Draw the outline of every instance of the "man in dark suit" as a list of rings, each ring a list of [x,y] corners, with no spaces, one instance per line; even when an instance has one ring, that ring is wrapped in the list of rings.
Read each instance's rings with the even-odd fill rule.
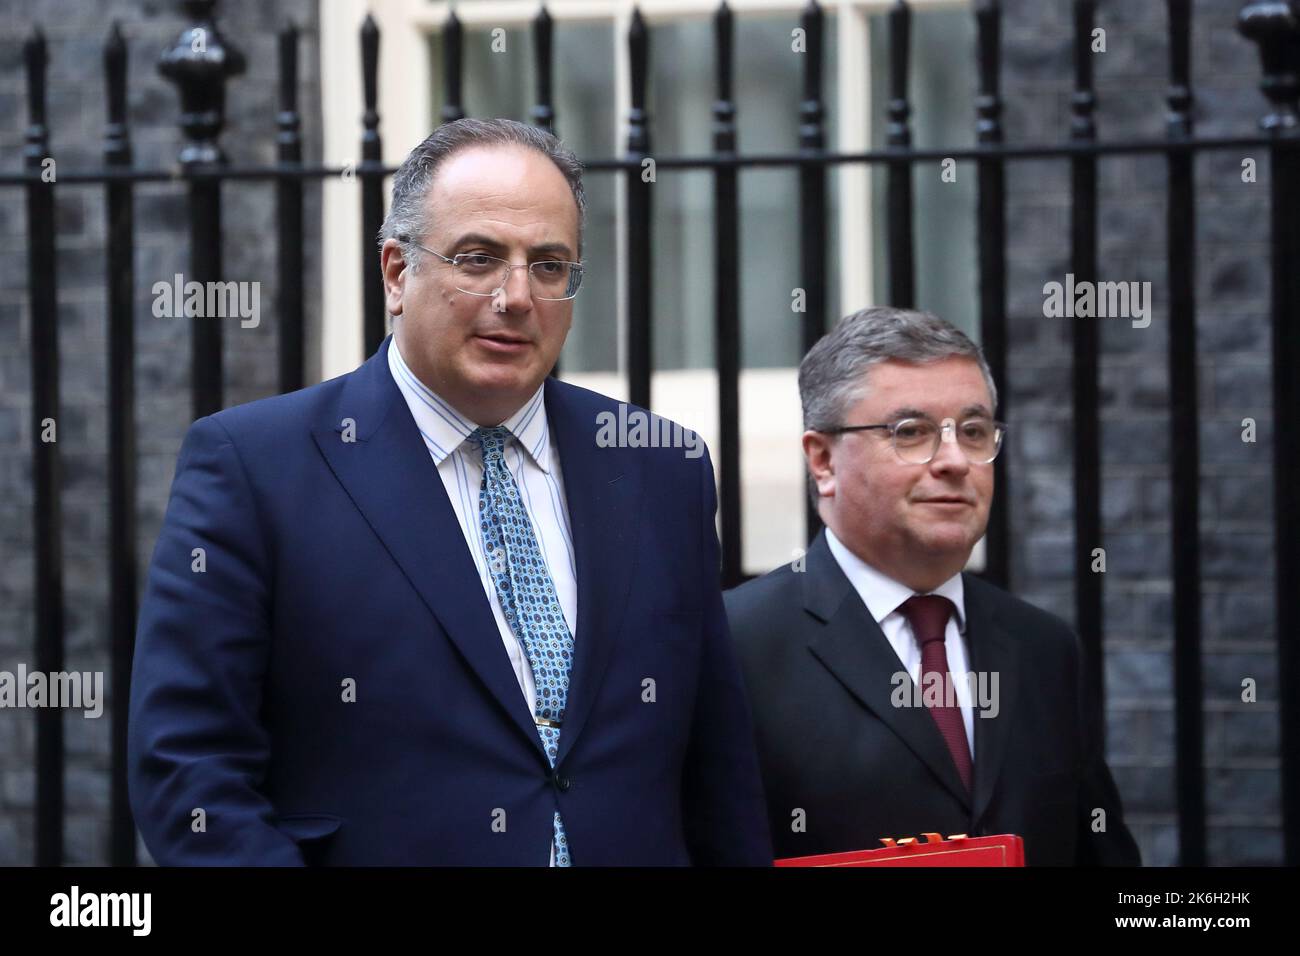
[[[1027,864],[1138,864],[1138,850],[1123,821],[1117,791],[1081,705],[1079,642],[1066,623],[961,570],[987,523],[1003,426],[994,420],[996,389],[979,348],[957,329],[926,313],[880,308],[848,315],[805,356],[798,373],[805,427],[802,443],[818,510],[825,526],[803,558],[724,595],[753,713],[777,858],[874,848],[883,837],[1016,834],[1024,838]]]
[[[718,589],[714,478],[707,454],[678,447],[622,447],[598,426],[620,416],[616,401],[548,377],[567,334],[581,277],[582,165],[553,135],[510,121],[461,121],[443,126],[412,152],[397,173],[381,252],[386,298],[396,329],[360,369],[304,390],[222,411],[193,423],[182,446],[165,520],[153,557],[138,630],[129,723],[130,793],[137,824],[161,864],[769,865],[772,859],[751,725]]]

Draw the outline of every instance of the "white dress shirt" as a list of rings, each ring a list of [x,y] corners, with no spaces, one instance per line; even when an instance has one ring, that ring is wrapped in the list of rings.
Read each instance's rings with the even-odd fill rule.
[[[917,592],[885,575],[851,552],[830,529],[826,528],[827,541],[833,556],[883,632],[914,685],[920,681],[921,650],[908,620],[898,608]],[[929,593],[949,598],[957,612],[949,616],[945,632],[945,648],[949,667],[971,754],[974,760],[973,709],[969,683],[961,677],[969,672],[967,649],[963,583],[959,572]]]
[[[395,334],[388,350],[389,367],[419,429],[458,520],[496,621],[497,629],[531,715],[537,702],[535,684],[526,648],[509,627],[489,572],[479,526],[479,490],[484,471],[480,449],[467,439],[477,426],[421,382],[403,361]],[[576,562],[557,446],[547,420],[543,384],[521,408],[501,424],[512,433],[504,449],[505,461],[518,487],[571,634],[575,635],[577,602]],[[550,858],[554,865],[554,846]]]

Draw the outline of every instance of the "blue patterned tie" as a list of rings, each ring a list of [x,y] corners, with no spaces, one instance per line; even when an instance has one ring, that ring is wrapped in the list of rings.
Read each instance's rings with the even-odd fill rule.
[[[502,456],[511,432],[503,426],[477,428],[469,437],[480,448],[485,472],[480,486],[480,530],[492,577],[507,624],[526,648],[536,687],[534,718],[550,764],[554,768],[565,708],[573,653],[573,640],[516,484]],[[554,813],[555,866],[566,867],[572,865],[560,813]]]

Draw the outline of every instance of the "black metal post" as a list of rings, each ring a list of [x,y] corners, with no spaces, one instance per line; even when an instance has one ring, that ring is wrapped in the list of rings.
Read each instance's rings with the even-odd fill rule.
[[[1101,450],[1099,408],[1099,326],[1096,317],[1075,317],[1072,321],[1073,366],[1074,492],[1076,623],[1083,650],[1082,668],[1086,711],[1098,740],[1104,739],[1103,642],[1103,575],[1093,570],[1093,550],[1104,545],[1101,515]],[[1096,282],[1098,267],[1097,196],[1097,158],[1091,154],[1071,158],[1071,269],[1077,282]],[[1074,51],[1075,87],[1072,102],[1071,141],[1088,143],[1096,139],[1094,112],[1096,107],[1091,46],[1096,0],[1074,0]]]
[[[1194,156],[1189,151],[1168,154],[1167,257],[1170,294],[1168,348],[1170,391],[1172,504],[1171,509],[1172,541],[1176,762],[1181,866],[1204,866],[1206,862],[1206,830],[1201,633],[1200,529],[1199,524],[1200,480],[1196,317],[1194,287],[1195,241]],[[1191,0],[1167,0],[1170,38],[1170,85],[1168,96],[1167,133],[1171,140],[1187,140],[1192,134],[1192,96],[1190,88]]]
[[[245,69],[245,57],[223,39],[213,19],[214,0],[185,0],[180,4],[193,21],[161,59],[157,70],[178,87],[182,111],[180,128],[188,141],[179,154],[181,168],[191,173],[225,165],[226,158],[217,140],[224,125],[225,82]],[[206,287],[207,283],[222,280],[220,180],[215,178],[192,179],[189,186],[190,280]],[[192,317],[191,362],[193,415],[197,418],[214,413],[222,408],[222,327],[220,317],[200,314]]]
[[[453,122],[464,117],[462,89],[462,55],[463,33],[462,25],[453,8],[450,12],[443,28],[444,81],[447,91],[446,99],[441,112],[441,123]]]
[[[646,177],[646,167],[629,168],[624,175],[628,215],[626,237],[628,254],[627,309],[628,325],[627,354],[630,402],[649,409],[651,398],[651,376],[653,359],[651,322],[652,306],[651,184]],[[627,159],[644,163],[650,152],[648,119],[645,103],[648,74],[649,40],[648,31],[640,12],[637,8],[633,14],[628,37],[631,65],[631,100],[627,146]]]
[[[106,282],[108,290],[108,320],[109,540],[112,718],[110,820],[110,863],[116,867],[136,864],[136,834],[127,787],[127,723],[137,610],[136,539],[136,430],[134,412],[134,337],[133,308],[134,267],[133,183],[123,180],[106,184],[107,214]],[[104,161],[108,168],[129,169],[133,161],[127,121],[127,49],[119,27],[114,24],[104,49],[108,120],[105,134]]]
[[[302,389],[304,382],[304,316],[303,299],[304,279],[303,180],[300,174],[301,164],[300,120],[297,105],[298,29],[289,23],[278,35],[279,68],[278,161],[284,173],[276,182],[278,288],[279,310],[279,389],[282,393]]]
[[[915,304],[913,239],[913,170],[911,161],[902,159],[888,164],[888,185],[887,190],[889,246],[888,250],[890,305],[901,308],[913,308]],[[909,124],[910,108],[907,98],[907,80],[909,71],[910,11],[905,0],[898,0],[888,15],[890,27],[890,96],[888,108],[887,146],[903,151],[910,149],[912,141]]]
[[[1263,72],[1261,88],[1272,106],[1260,125],[1273,139],[1270,168],[1272,257],[1271,281],[1274,487],[1278,669],[1280,709],[1284,835],[1284,862],[1290,866],[1300,865],[1300,651],[1294,638],[1300,631],[1300,612],[1294,594],[1300,575],[1300,502],[1293,490],[1300,470],[1300,377],[1300,327],[1295,320],[1300,313],[1300,161],[1300,10],[1295,2],[1257,0],[1243,5],[1238,22],[1241,32],[1259,45]]]
[[[368,357],[376,352],[387,333],[387,320],[378,236],[383,223],[383,182],[382,146],[378,128],[377,95],[379,32],[372,15],[367,14],[361,30],[361,43],[365,108],[361,144],[361,163],[358,172],[362,194],[361,199],[363,232],[362,277],[364,317],[363,322],[364,353]]]
[[[715,344],[718,378],[720,453],[719,458],[722,568],[722,588],[732,588],[743,581],[739,384],[742,353],[739,306],[740,239],[737,170],[733,167],[719,167],[714,171],[715,239]],[[733,51],[733,17],[724,0],[714,15],[714,28],[717,57],[716,70],[717,97],[713,105],[713,149],[718,155],[734,155],[736,146],[736,110],[732,95]]]
[[[1009,420],[1009,384],[1006,378],[1006,281],[1005,170],[1002,158],[992,157],[977,160],[978,197],[977,210],[981,344],[994,379],[1000,390],[1000,418]],[[1002,143],[1001,113],[1002,105],[999,91],[1001,10],[999,0],[979,0],[976,7],[979,71],[979,92],[977,98],[977,142],[982,145]],[[986,563],[984,577],[1005,588],[1009,582],[1009,509],[1011,490],[1008,475],[1008,455],[999,455],[994,464],[997,493],[991,509],[986,536]]]
[[[799,167],[800,278],[804,309],[802,323],[802,354],[806,354],[826,332],[827,230],[826,215],[826,167],[819,159],[825,148],[824,107],[822,96],[823,49],[823,11],[815,0],[810,0],[800,17],[806,43],[803,99],[800,105],[800,155],[808,160]],[[815,507],[805,498],[806,536],[810,542],[820,531],[822,523]]]
[[[35,669],[48,674],[63,670],[64,642],[62,552],[61,464],[57,442],[60,411],[58,320],[53,183],[58,174],[51,153],[46,116],[47,45],[43,34],[37,29],[24,45],[29,122],[25,137],[24,166],[28,172],[42,174],[42,180],[30,182],[26,188],[29,276],[32,464],[34,503],[33,516],[35,574]],[[41,707],[36,713],[36,865],[57,867],[63,863],[64,739],[61,710]]]
[[[556,136],[555,113],[553,106],[553,20],[543,5],[534,19],[532,31],[535,55],[535,73],[537,89],[536,101],[530,112],[531,122],[536,126]],[[559,377],[561,359],[558,357],[549,374],[553,377]]]
[[[533,36],[535,55],[535,65],[537,88],[537,100],[529,113],[533,124],[551,133],[556,134],[553,98],[553,21],[544,5],[533,20]]]

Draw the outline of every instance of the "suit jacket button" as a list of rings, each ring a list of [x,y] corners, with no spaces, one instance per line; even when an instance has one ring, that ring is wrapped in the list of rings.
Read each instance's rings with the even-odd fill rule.
[[[563,792],[567,792],[571,787],[571,781],[566,776],[557,776],[555,779],[556,786]]]

